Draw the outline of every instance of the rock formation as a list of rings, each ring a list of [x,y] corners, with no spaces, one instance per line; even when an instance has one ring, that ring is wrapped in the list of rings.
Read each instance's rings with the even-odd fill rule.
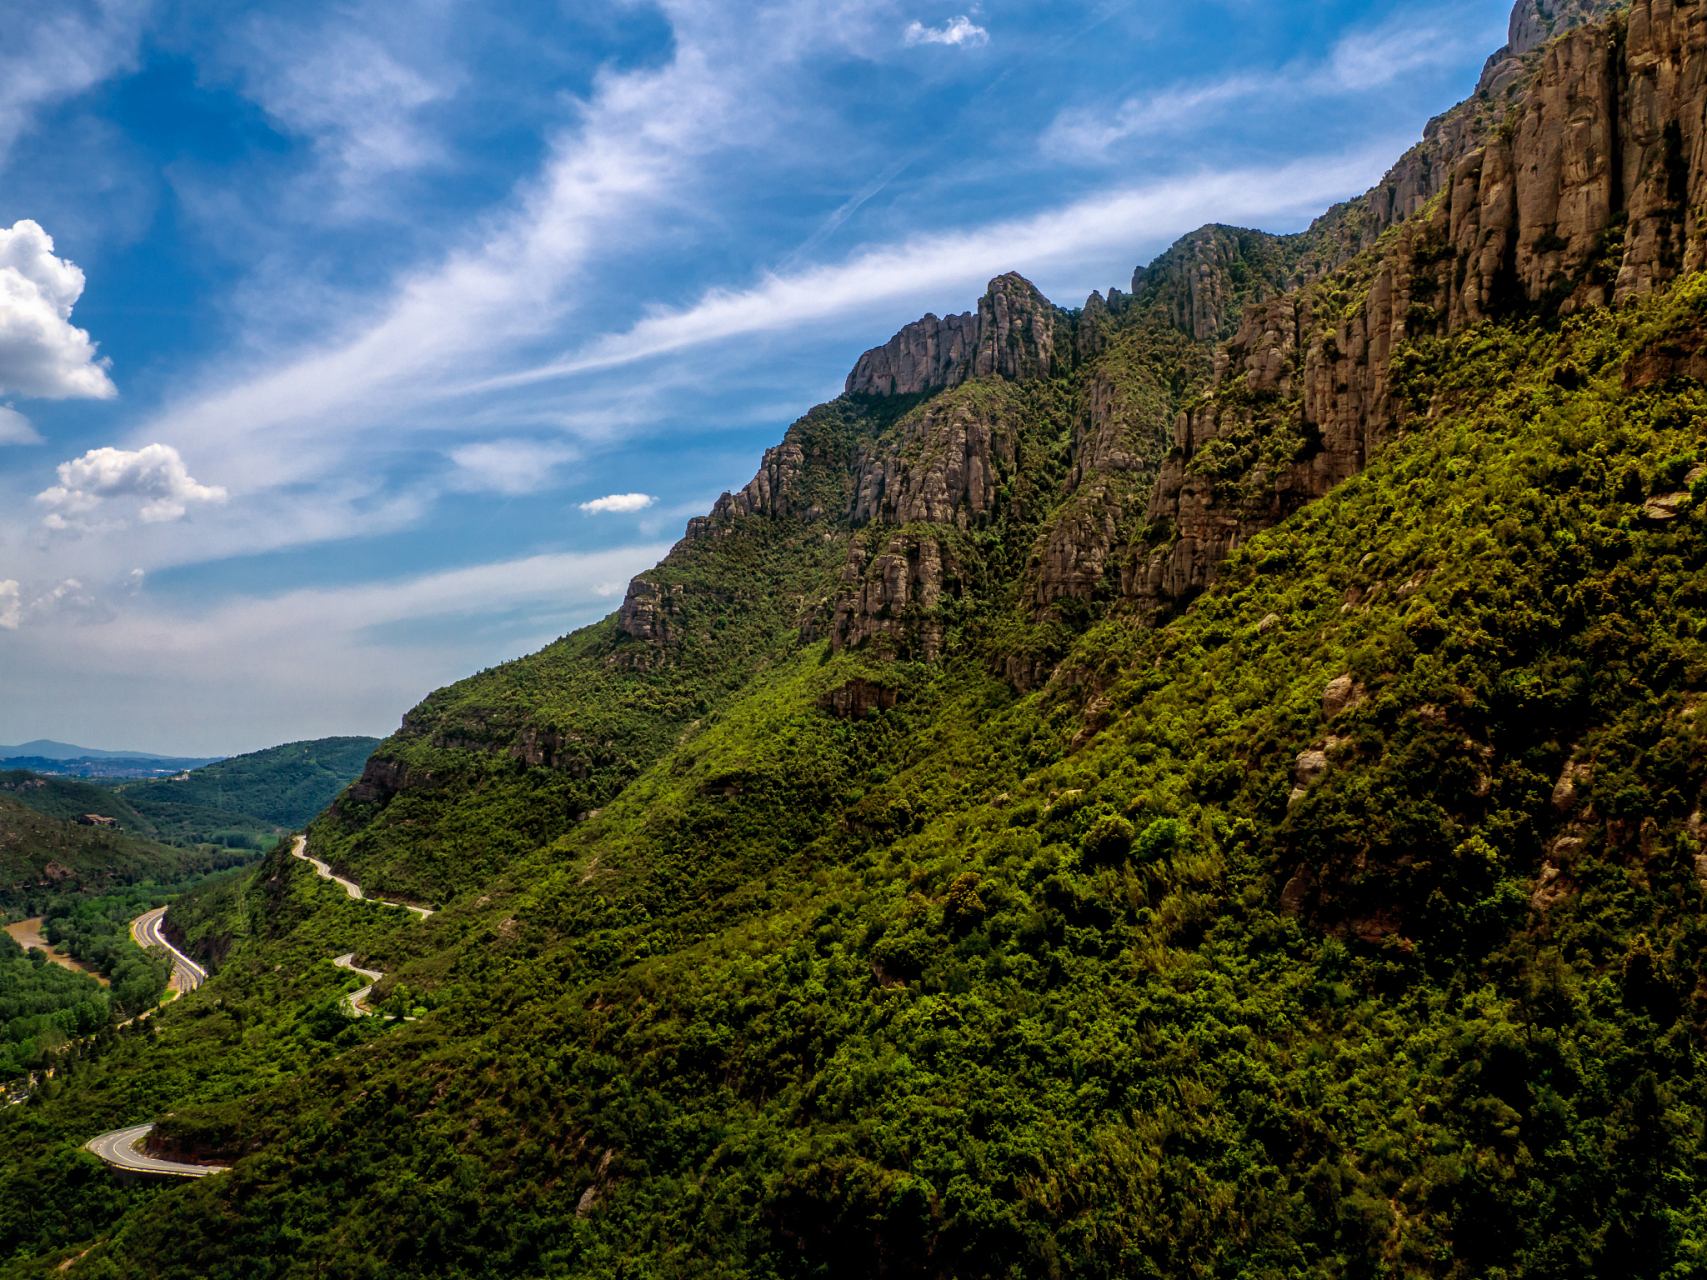
[[[887,540],[881,553],[871,556],[862,540],[854,539],[836,591],[829,636],[834,652],[879,638],[890,655],[934,661],[941,653],[944,626],[934,612],[944,593],[958,593],[961,572],[952,548],[927,535],[897,535]]]
[[[1216,357],[1217,394],[1176,423],[1176,452],[1165,464],[1146,517],[1177,532],[1171,543],[1137,547],[1124,571],[1123,588],[1143,609],[1165,607],[1206,587],[1220,561],[1241,541],[1363,468],[1370,454],[1401,431],[1406,410],[1391,384],[1391,353],[1408,338],[1459,329],[1524,305],[1542,304],[1564,313],[1650,291],[1707,260],[1707,243],[1690,215],[1707,197],[1707,13],[1663,0],[1637,0],[1627,15],[1596,25],[1580,25],[1536,54],[1533,75],[1518,91],[1505,126],[1456,159],[1425,215],[1407,222],[1375,265],[1365,300],[1352,310],[1310,288],[1248,306],[1238,330]],[[1194,454],[1213,441],[1290,432],[1300,447],[1276,469],[1260,462],[1235,478],[1193,467]],[[1647,353],[1629,375],[1637,380],[1692,366],[1690,352]],[[1424,197],[1434,170],[1415,168],[1411,188],[1389,187],[1395,208]],[[1583,5],[1562,8],[1555,20],[1575,24],[1589,9]]]
[[[1072,327],[1068,317],[1015,272],[993,278],[976,311],[940,319],[932,313],[905,327],[883,346],[871,349],[859,358],[844,384],[849,394],[912,394],[955,387],[971,377],[1000,376],[1016,380],[1032,376],[1049,376],[1057,362],[1056,341],[1058,328],[1067,337]]]
[[[861,446],[855,461],[853,491],[848,517],[855,526],[873,522],[885,524],[938,523],[964,528],[978,524],[992,512],[1003,477],[1015,466],[1016,433],[1003,419],[1000,403],[971,399],[951,399],[928,406],[919,417],[908,420],[898,441]]]

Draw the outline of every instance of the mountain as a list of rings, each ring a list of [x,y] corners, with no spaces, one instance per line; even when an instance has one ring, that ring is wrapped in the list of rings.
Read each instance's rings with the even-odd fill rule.
[[[182,758],[165,756],[144,752],[98,750],[39,738],[16,746],[0,746],[0,759],[31,757],[47,760],[100,760],[117,759],[154,761],[182,767],[191,767],[212,762],[209,758]]]
[[[338,737],[285,744],[185,771],[165,780],[87,782],[39,776],[29,771],[0,772],[0,784],[12,790],[23,803],[68,822],[92,813],[112,817],[122,830],[175,845],[212,844],[241,849],[271,847],[282,833],[307,823],[358,775],[377,738]]]
[[[1067,310],[1010,273],[959,316],[926,316],[854,362],[843,397],[811,410],[602,622],[426,697],[307,831],[312,852],[371,894],[436,908],[428,918],[348,895],[286,849],[166,914],[173,935],[219,963],[213,980],[151,1021],[65,1060],[48,1090],[0,1117],[0,1252],[11,1274],[571,1276],[1599,1276],[1692,1275],[1707,1235],[1707,828],[1707,590],[1707,236],[1707,31],[1696,8],[1639,0],[1627,9],[1525,0],[1471,100],[1431,124],[1380,185],[1293,237],[1206,226],[1108,293]],[[92,1134],[152,1120],[155,1149],[236,1164],[189,1189],[127,1200],[78,1151]],[[380,973],[366,1018],[347,1017],[339,957]]]

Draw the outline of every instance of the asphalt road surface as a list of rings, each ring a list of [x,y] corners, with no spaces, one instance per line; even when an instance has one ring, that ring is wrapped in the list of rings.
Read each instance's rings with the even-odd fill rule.
[[[366,1016],[376,1012],[365,1006],[365,1002],[374,985],[384,977],[382,972],[363,969],[353,964],[354,952],[334,958],[333,964],[351,970],[369,979],[369,985],[350,993],[345,997],[345,1001],[352,1013],[358,1016]]]
[[[365,895],[357,884],[334,874],[327,863],[309,856],[306,851],[307,841],[306,836],[297,836],[292,851],[293,856],[312,865],[320,877],[331,880],[343,887],[350,899],[364,900]],[[419,915],[423,920],[434,913],[429,909],[380,899],[368,899],[389,906],[399,907]]]
[[[172,958],[174,967],[170,984],[173,990],[186,992],[194,990],[206,981],[208,975],[205,969],[176,949],[165,937],[161,925],[166,908],[162,907],[149,911],[131,922],[131,936],[142,947],[158,946],[165,948]]]
[[[143,1153],[137,1148],[152,1128],[153,1124],[143,1124],[102,1134],[88,1141],[85,1147],[111,1166],[139,1172],[182,1177],[198,1178],[225,1171],[225,1166],[193,1165],[158,1159]]]

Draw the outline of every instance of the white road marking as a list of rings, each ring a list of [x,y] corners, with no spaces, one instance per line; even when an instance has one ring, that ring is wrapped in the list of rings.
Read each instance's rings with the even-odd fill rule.
[[[88,1141],[84,1146],[109,1165],[123,1169],[182,1177],[198,1178],[225,1171],[227,1166],[195,1165],[163,1160],[145,1154],[137,1148],[154,1126],[150,1123],[104,1133]]]

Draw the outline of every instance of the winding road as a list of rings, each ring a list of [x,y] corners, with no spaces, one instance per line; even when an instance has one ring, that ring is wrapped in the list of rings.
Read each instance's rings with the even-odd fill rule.
[[[149,1123],[104,1133],[88,1141],[84,1146],[109,1165],[122,1170],[164,1176],[198,1178],[225,1171],[226,1166],[194,1165],[159,1159],[145,1154],[138,1148],[154,1126]]]
[[[334,874],[328,864],[306,854],[307,838],[299,835],[295,837],[292,856],[311,864],[321,878],[328,879],[342,886],[351,899],[374,901],[387,906],[397,907],[414,913],[425,919],[434,913],[429,909],[376,898],[367,898],[357,884]]]
[[[142,1153],[138,1148],[154,1125],[150,1123],[107,1132],[89,1140],[84,1146],[113,1168],[135,1174],[197,1178],[224,1171],[225,1166],[193,1165],[163,1160]],[[179,991],[192,991],[207,980],[207,971],[169,944],[160,926],[166,910],[163,906],[146,913],[131,923],[131,934],[140,946],[163,946],[174,960],[172,987]],[[364,1003],[373,986],[383,978],[383,973],[355,966],[353,952],[334,958],[333,963],[369,979],[368,985],[345,996],[345,1003],[354,1016],[371,1016],[377,1012]],[[363,900],[365,896],[357,884],[334,874],[327,863],[308,856],[306,836],[296,836],[291,855],[312,865],[320,877],[341,885],[351,899]],[[433,913],[428,909],[380,899],[367,899],[412,912],[424,920]]]
[[[377,1012],[365,1006],[365,1000],[375,984],[383,978],[384,973],[358,967],[353,963],[354,952],[334,958],[333,964],[348,969],[369,979],[369,985],[349,993],[345,998],[345,1002],[352,1013],[357,1016],[368,1016]]]
[[[158,946],[164,948],[173,959],[173,971],[170,981],[170,988],[177,992],[189,992],[200,986],[208,977],[206,970],[174,947],[165,937],[162,926],[163,918],[167,908],[163,906],[145,913],[131,922],[130,931],[133,940],[142,947]]]

